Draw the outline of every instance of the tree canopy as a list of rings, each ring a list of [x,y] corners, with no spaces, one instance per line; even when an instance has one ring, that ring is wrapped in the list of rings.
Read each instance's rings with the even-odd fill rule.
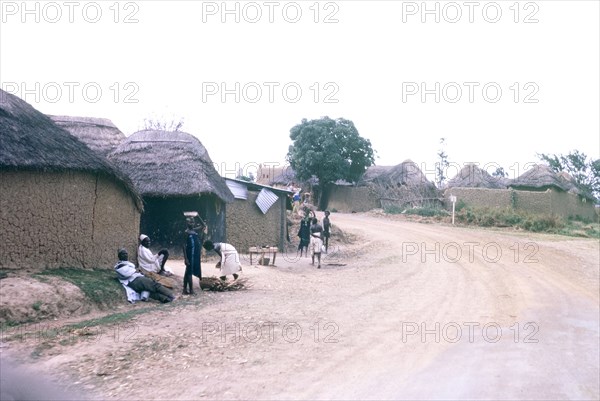
[[[335,120],[328,117],[324,117],[320,119],[312,120],[303,119],[301,123],[290,129],[290,137],[293,142],[288,151],[287,159],[294,170],[298,179],[304,181],[308,180],[314,176],[318,178],[321,185],[341,179],[355,183],[375,160],[374,153],[369,140],[361,137],[352,121],[341,118]]]
[[[586,154],[577,150],[575,150],[565,155],[554,155],[538,154],[539,159],[548,164],[553,171],[558,172],[565,171],[571,175],[579,188],[586,193],[593,196],[598,200],[600,199],[600,159],[594,160],[589,159]]]

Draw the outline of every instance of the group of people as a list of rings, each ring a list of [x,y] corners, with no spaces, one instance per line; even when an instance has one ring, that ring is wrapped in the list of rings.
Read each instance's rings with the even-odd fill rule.
[[[306,207],[304,212],[305,214],[304,218],[300,221],[300,227],[298,233],[300,240],[298,247],[298,251],[301,258],[304,250],[304,256],[308,256],[308,250],[310,250],[311,257],[313,266],[316,256],[318,263],[317,268],[321,268],[321,255],[322,251],[328,252],[328,248],[330,235],[331,225],[329,217],[330,213],[327,209],[324,213],[323,225],[319,224],[318,220],[314,212]]]
[[[139,239],[138,255],[139,269],[129,261],[128,251],[124,248],[119,249],[117,254],[118,260],[114,268],[119,280],[126,290],[128,301],[133,302],[139,300],[146,301],[150,298],[166,303],[175,300],[175,296],[170,288],[174,288],[172,278],[173,272],[166,264],[170,254],[165,248],[154,255],[150,248],[151,239],[143,233]],[[188,218],[183,249],[186,268],[183,279],[183,295],[194,295],[193,282],[193,276],[199,277],[199,289],[201,289],[202,274],[201,265],[201,249],[204,248],[207,252],[214,251],[221,257],[216,266],[221,269],[220,279],[225,281],[228,275],[232,275],[235,280],[242,269],[238,252],[232,245],[220,242],[215,243],[205,239],[208,230],[207,226],[200,218],[200,225],[192,218]]]

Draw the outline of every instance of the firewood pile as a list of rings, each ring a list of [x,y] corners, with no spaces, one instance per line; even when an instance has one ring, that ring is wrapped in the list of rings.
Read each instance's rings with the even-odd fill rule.
[[[242,290],[250,288],[250,285],[246,277],[239,277],[235,281],[230,278],[224,281],[219,278],[215,277],[203,277],[200,285],[202,290],[207,291],[223,292],[228,291],[233,291]]]

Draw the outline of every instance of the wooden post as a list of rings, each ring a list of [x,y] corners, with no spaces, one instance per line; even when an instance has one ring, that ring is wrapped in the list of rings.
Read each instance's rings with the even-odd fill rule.
[[[457,199],[457,197],[453,195],[450,195],[450,200],[452,203],[452,223],[454,226],[455,222],[455,206]]]

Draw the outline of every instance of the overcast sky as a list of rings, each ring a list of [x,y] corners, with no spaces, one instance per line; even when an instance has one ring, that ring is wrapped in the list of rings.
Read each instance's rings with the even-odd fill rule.
[[[600,158],[599,1],[404,2],[400,1],[266,1],[250,2],[154,1],[42,2],[2,1],[0,35],[0,79],[3,89],[19,96],[45,114],[107,117],[128,136],[142,127],[145,117],[184,121],[183,130],[197,136],[207,148],[222,175],[232,176],[239,165],[251,172],[255,163],[284,163],[290,141],[289,129],[304,118],[341,117],[352,120],[362,136],[371,140],[379,165],[394,165],[411,158],[432,178],[441,136],[447,139],[445,150],[454,166],[474,161],[491,171],[500,164],[513,178],[537,160],[536,153],[567,153],[575,148],[594,158]]]

